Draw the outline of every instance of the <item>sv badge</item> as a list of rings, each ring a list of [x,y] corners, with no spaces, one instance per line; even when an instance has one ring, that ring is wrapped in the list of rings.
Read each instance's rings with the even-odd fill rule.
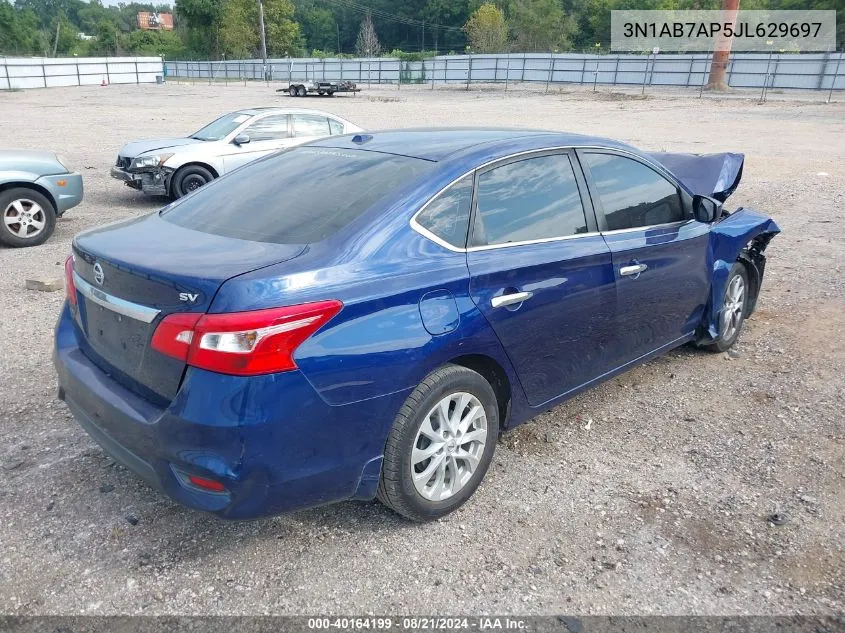
[[[179,296],[180,301],[194,303],[198,298],[200,294],[187,293],[180,293]]]

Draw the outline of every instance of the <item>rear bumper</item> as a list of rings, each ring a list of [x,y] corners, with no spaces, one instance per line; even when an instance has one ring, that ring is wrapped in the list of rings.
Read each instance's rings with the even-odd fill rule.
[[[149,195],[159,195],[164,196],[168,195],[169,180],[173,170],[167,170],[162,168],[152,171],[136,172],[132,172],[113,166],[110,171],[111,177],[121,181],[132,188],[143,192]]]
[[[49,191],[55,202],[57,215],[60,216],[66,211],[76,206],[82,202],[84,192],[82,175],[73,173],[75,174],[66,174],[46,176],[40,178],[34,182]]]
[[[273,376],[242,379],[189,368],[178,395],[165,409],[155,406],[104,372],[85,355],[76,343],[76,328],[66,305],[56,329],[54,361],[58,376],[59,393],[81,426],[114,458],[156,488],[182,504],[230,519],[256,518],[351,498],[374,498],[388,428],[405,395],[399,394],[335,408],[324,403],[298,370]],[[186,476],[192,474],[218,481],[226,486],[226,493],[210,492],[190,486]]]

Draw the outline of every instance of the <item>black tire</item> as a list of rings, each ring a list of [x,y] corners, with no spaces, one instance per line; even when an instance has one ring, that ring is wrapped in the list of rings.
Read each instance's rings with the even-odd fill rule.
[[[21,247],[36,246],[45,242],[54,232],[56,220],[56,211],[54,206],[48,198],[36,190],[25,187],[16,187],[0,192],[0,243],[10,247]],[[13,220],[20,217],[20,222],[7,223],[7,219]],[[38,223],[43,223],[39,231]]]
[[[295,86],[290,86],[288,90],[290,96],[293,97],[297,96],[297,90]]]
[[[307,92],[305,88],[305,87],[300,85],[297,89],[297,96],[301,97],[305,97]]]
[[[471,497],[484,477],[492,459],[498,437],[499,427],[498,403],[492,387],[479,373],[458,365],[445,365],[428,375],[409,396],[397,415],[387,440],[378,491],[378,497],[381,502],[406,518],[419,522],[435,520],[456,510]],[[417,489],[412,478],[412,454],[418,441],[423,440],[418,435],[421,426],[438,403],[450,394],[466,393],[476,398],[483,408],[486,419],[486,437],[482,452],[470,477],[456,493],[443,500],[426,499]],[[464,450],[459,442],[451,441],[451,450]],[[431,462],[422,462],[423,471]],[[443,449],[429,459],[435,459]],[[449,461],[445,455],[441,460]]]
[[[171,187],[172,197],[177,199],[197,189],[211,181],[215,178],[213,173],[208,169],[199,165],[188,165],[179,169],[173,176]]]
[[[334,90],[329,90],[327,94],[328,94],[329,97],[334,97],[335,93]]]
[[[725,284],[725,290],[719,315],[719,335],[716,340],[703,346],[705,349],[715,352],[724,352],[731,348],[740,337],[748,310],[750,285],[747,270],[741,262],[735,262],[729,274]],[[726,310],[730,310],[736,317],[735,325],[731,325],[726,329],[723,318]],[[741,300],[737,303],[735,294],[733,290],[735,284],[741,284],[742,294]]]
[[[318,93],[319,96],[323,96],[325,95],[325,91],[319,90]]]

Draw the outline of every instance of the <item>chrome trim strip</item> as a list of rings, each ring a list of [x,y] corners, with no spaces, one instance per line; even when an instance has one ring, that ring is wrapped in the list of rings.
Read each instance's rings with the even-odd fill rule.
[[[559,237],[545,238],[541,238],[533,240],[529,240],[490,245],[469,247],[465,252],[473,252],[490,250],[518,246],[529,245],[553,242],[564,241],[578,238],[589,237],[596,237],[602,235],[598,232],[588,232]]]
[[[681,228],[688,224],[692,224],[696,220],[681,220],[683,221],[678,221],[653,225],[642,226],[629,228],[605,231],[600,234],[604,235],[611,235],[622,234],[631,232],[676,227]]]
[[[106,293],[96,288],[86,281],[75,271],[73,273],[73,279],[76,289],[88,299],[101,306],[124,316],[146,323],[150,323],[159,315],[160,310],[146,306],[127,301]]]
[[[495,163],[509,160],[520,156],[551,151],[603,150],[625,154],[646,162],[651,166],[656,168],[664,175],[672,176],[663,166],[648,157],[624,149],[597,145],[595,146],[557,146],[526,150],[491,160],[476,167],[464,173],[447,184],[427,200],[414,214],[409,222],[411,228],[424,237],[453,252],[470,252],[556,241],[582,237],[588,237],[655,228],[677,224],[676,222],[666,224],[603,232],[593,232],[562,237],[544,238],[519,242],[464,248],[456,247],[435,235],[419,224],[416,219],[434,200],[446,190],[464,178]]]
[[[410,220],[410,226],[413,230],[431,241],[453,252],[466,252],[465,248],[456,247],[439,237],[420,225],[416,221],[416,215],[422,212],[429,203],[442,193],[442,189],[426,203]]]

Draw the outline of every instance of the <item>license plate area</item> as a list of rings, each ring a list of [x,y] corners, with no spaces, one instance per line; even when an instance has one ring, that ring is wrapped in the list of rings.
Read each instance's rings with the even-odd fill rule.
[[[117,368],[125,372],[131,372],[138,369],[141,364],[149,338],[150,324],[132,318],[113,311],[85,298],[84,303],[87,339],[92,348],[106,360]]]

